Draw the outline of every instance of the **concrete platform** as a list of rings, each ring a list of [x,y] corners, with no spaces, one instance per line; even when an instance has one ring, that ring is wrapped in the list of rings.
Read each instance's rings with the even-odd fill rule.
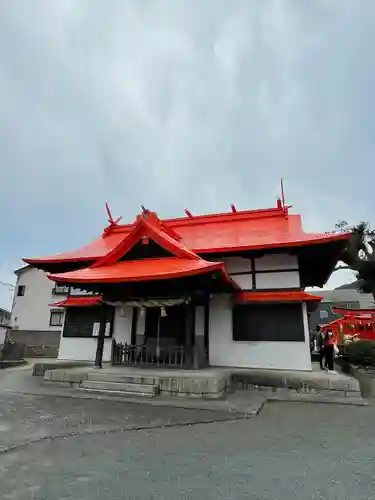
[[[61,386],[73,387],[77,388],[87,386],[87,382],[112,383],[122,384],[124,388],[128,385],[129,392],[133,392],[130,387],[140,385],[157,387],[157,392],[163,395],[186,397],[208,398],[213,399],[222,397],[230,386],[231,376],[230,372],[222,369],[190,370],[151,369],[127,367],[108,367],[101,369],[96,369],[92,367],[46,370],[44,380],[48,382],[54,382]]]
[[[242,389],[263,390],[287,390],[293,393],[321,393],[325,391],[334,392],[337,397],[357,397],[360,393],[360,387],[358,381],[352,377],[341,373],[331,373],[314,370],[310,372],[305,372],[233,368],[209,368],[201,370],[179,370],[151,368],[115,367],[108,365],[101,369],[97,369],[93,367],[56,368],[45,372],[44,381],[53,382],[62,387],[97,389],[103,391],[108,390],[119,390],[119,385],[115,386],[110,384],[121,384],[124,392],[135,394],[139,392],[148,393],[147,387],[156,387],[155,392],[163,396],[171,396],[187,398],[200,398],[213,399],[226,397],[227,393]],[[144,390],[137,390],[140,385]]]
[[[313,370],[309,372],[274,370],[250,369],[231,369],[232,381],[232,385],[238,388],[243,388],[252,387],[258,389],[263,387],[288,388],[299,392],[320,391],[324,390],[331,391],[352,392],[360,392],[360,388],[358,380],[339,371],[335,373],[330,373],[320,369],[318,365],[313,364]]]

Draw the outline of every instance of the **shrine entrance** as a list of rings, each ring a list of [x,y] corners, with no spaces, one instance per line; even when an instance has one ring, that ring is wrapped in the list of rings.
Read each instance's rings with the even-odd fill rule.
[[[112,363],[136,366],[158,366],[184,368],[194,367],[194,351],[196,347],[195,336],[195,306],[190,303],[183,302],[178,304],[171,305],[167,303],[165,305],[142,307],[138,307],[133,315],[133,332],[130,345],[113,342]],[[143,331],[141,333],[139,325]]]

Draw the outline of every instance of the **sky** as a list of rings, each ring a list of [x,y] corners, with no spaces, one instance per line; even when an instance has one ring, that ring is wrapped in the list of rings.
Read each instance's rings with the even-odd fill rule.
[[[113,0],[109,2],[98,0],[6,0],[0,3],[0,217],[1,223],[0,256],[0,281],[14,283],[13,270],[21,266],[21,257],[39,256],[77,248],[97,237],[107,223],[104,204],[107,199],[115,216],[122,215],[125,222],[131,222],[143,204],[163,217],[182,215],[186,207],[194,214],[227,211],[231,202],[241,209],[275,207],[280,177],[284,178],[286,198],[295,213],[302,213],[305,231],[322,232],[331,230],[337,220],[368,221],[375,225],[372,196],[374,183],[375,65],[375,2],[371,0],[315,0],[311,2],[288,0]],[[0,307],[11,307],[12,289],[0,284]],[[332,287],[353,279],[351,272],[337,272],[327,285]]]

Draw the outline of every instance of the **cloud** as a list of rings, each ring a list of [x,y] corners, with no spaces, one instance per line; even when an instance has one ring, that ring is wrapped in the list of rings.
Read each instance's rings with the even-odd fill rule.
[[[274,205],[280,176],[284,176],[288,201],[293,203],[295,211],[304,214],[305,230],[320,231],[330,230],[337,219],[374,221],[372,213],[374,103],[372,98],[375,74],[371,61],[375,43],[372,21],[375,11],[375,3],[346,0],[318,0],[307,2],[261,0],[153,2],[136,0],[104,2],[97,0],[18,1],[0,5],[0,94],[2,102],[0,120],[0,212],[3,216],[0,261],[3,268],[25,256],[45,254],[78,247],[100,233],[105,222],[104,201],[108,198],[115,214],[132,221],[142,203],[166,216],[181,215],[186,206],[194,213],[225,211],[233,201],[240,208],[260,208]]]

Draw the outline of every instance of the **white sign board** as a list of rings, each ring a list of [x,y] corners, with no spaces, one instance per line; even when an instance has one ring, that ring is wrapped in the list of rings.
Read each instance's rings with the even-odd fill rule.
[[[99,335],[100,328],[100,324],[101,323],[97,322],[93,324],[93,329],[92,334],[94,337],[98,337]],[[105,337],[109,337],[110,335],[110,326],[111,326],[110,322],[107,322],[106,325],[105,333]]]

